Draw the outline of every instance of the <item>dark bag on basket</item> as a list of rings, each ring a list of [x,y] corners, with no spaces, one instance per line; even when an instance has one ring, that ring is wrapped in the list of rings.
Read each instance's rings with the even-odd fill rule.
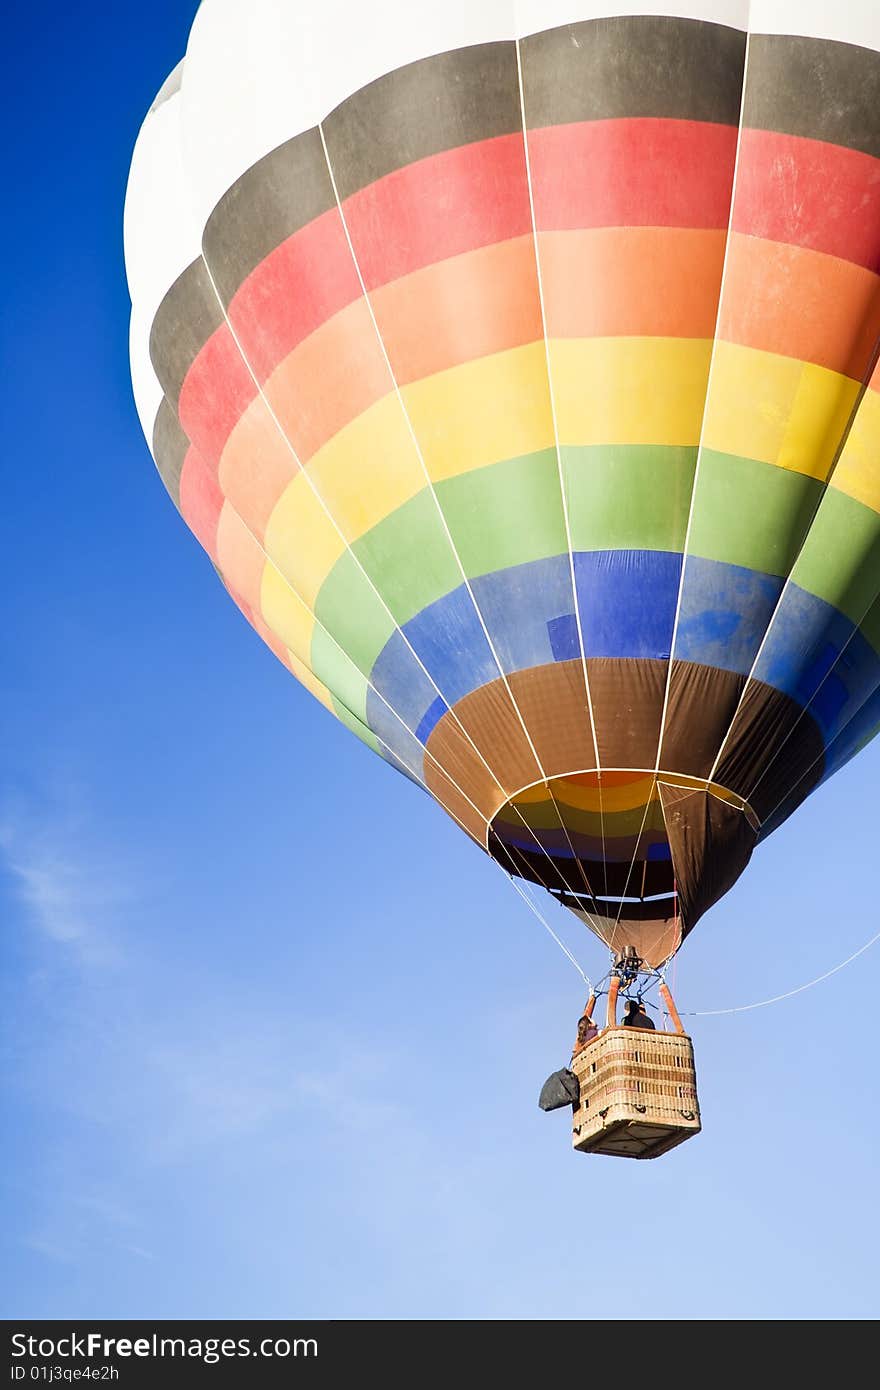
[[[539,1097],[539,1107],[544,1111],[550,1111],[570,1105],[578,1106],[579,1102],[579,1082],[577,1077],[570,1069],[565,1068],[551,1074],[544,1084]]]

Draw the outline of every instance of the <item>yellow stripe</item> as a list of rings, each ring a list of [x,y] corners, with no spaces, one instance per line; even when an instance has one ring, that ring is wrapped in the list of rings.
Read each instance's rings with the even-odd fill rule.
[[[302,685],[332,713],[336,714],[332,701],[331,693],[297,657],[292,651],[288,653],[292,672]]]
[[[570,782],[563,778],[555,779],[553,785],[554,794],[561,803],[579,810],[597,813],[602,812],[615,813],[643,807],[651,797],[654,779],[648,775],[636,781],[617,786],[607,785],[602,788],[601,795],[598,787],[589,787]],[[525,805],[542,802],[549,796],[546,789],[542,784],[518,794],[515,799],[515,805]]]
[[[703,339],[621,338],[554,340],[549,345],[560,442],[565,445],[618,444],[697,445],[700,437],[712,343]],[[460,365],[403,388],[402,396],[432,481],[448,478],[507,459],[553,447],[554,439],[543,344],[536,343]],[[706,446],[825,478],[858,390],[851,380],[815,365],[719,342],[705,432]],[[391,392],[342,429],[315,454],[308,467],[311,479],[350,544],[423,489],[424,473],[399,400]],[[310,492],[306,479],[299,474],[286,488],[267,526],[267,550],[310,605],[344,547]]]
[[[315,623],[314,617],[307,606],[301,602],[285,580],[272,565],[267,565],[263,571],[260,599],[263,619],[284,645],[302,662],[308,663]]]
[[[863,398],[845,446],[831,479],[831,486],[880,513],[880,396],[873,390],[868,390]]]
[[[315,453],[308,465],[309,475],[347,539],[353,541],[415,495],[425,484],[424,473],[399,400],[393,393],[382,398],[341,430]]]
[[[712,342],[703,339],[622,337],[552,341],[549,346],[560,444],[566,445],[623,444],[695,445],[699,442]]]
[[[721,342],[717,344],[711,394],[707,409],[704,444],[711,449],[772,464],[822,480],[826,479],[860,387],[848,378],[820,366],[742,346]]]
[[[652,788],[655,781],[654,774],[645,770],[644,776],[635,781],[614,786],[606,783],[602,788],[600,809],[599,790],[597,786],[584,786],[560,777],[553,779],[552,786],[557,801],[563,808],[575,808],[590,813],[617,813],[636,808],[644,808],[646,802],[652,800]],[[668,786],[705,791],[742,811],[756,828],[757,819],[748,803],[739,795],[716,783],[686,774],[661,770],[656,779]],[[550,804],[547,786],[542,783],[537,783],[516,793],[507,804],[523,808]]]
[[[551,341],[549,348],[561,444],[641,444],[696,445],[699,441],[712,343],[704,340],[624,337]],[[707,447],[825,478],[851,410],[858,386],[847,378],[812,364],[719,342],[704,438]],[[448,478],[510,458],[553,447],[554,439],[543,344],[536,343],[460,365],[403,388],[402,395],[432,481]],[[420,491],[425,485],[424,474],[399,401],[391,392],[342,429],[315,454],[308,467],[315,486],[349,542],[353,542]],[[294,477],[271,513],[266,532],[267,551],[310,605],[344,547],[301,474]],[[880,408],[874,393],[868,393],[834,485],[876,508],[880,489],[874,442],[880,433]]]
[[[324,579],[345,549],[345,544],[302,474],[298,474],[288,486],[270,516],[266,531],[265,546],[268,555],[287,578],[308,606],[313,607]]]
[[[486,465],[554,447],[554,436],[543,341],[462,364],[405,387],[402,393],[430,478],[436,482]]]

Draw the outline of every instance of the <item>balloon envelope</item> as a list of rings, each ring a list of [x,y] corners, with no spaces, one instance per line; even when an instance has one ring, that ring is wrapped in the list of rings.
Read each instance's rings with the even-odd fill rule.
[[[415,5],[213,1],[199,10],[185,59],[160,91],[136,146],[126,206],[126,250],[132,296],[132,374],[139,411],[165,486],[244,614],[284,664],[366,744],[425,788],[506,870],[549,888],[615,947],[628,944],[660,963],[744,869],[755,844],[874,735],[880,723],[880,54],[880,15],[867,0],[836,8],[786,0],[694,0],[676,16],[563,0]],[[345,834],[366,833],[346,812]]]

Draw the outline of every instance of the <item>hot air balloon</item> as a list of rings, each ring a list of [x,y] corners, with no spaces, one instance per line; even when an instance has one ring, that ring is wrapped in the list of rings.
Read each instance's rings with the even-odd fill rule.
[[[392,0],[206,0],[197,13],[184,59],[159,91],[135,146],[125,212],[133,387],[141,420],[165,487],[243,614],[291,672],[368,746],[424,789],[501,868],[560,899],[612,949],[618,988],[667,963],[703,914],[738,880],[755,848],[880,729],[880,17],[873,0],[645,0],[634,6],[591,0],[455,0],[433,7]]]

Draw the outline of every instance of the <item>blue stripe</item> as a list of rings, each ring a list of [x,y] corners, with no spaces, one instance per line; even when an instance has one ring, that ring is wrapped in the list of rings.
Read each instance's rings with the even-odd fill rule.
[[[774,621],[754,675],[808,708],[829,744],[880,683],[880,657],[845,615],[790,583],[781,598],[781,579],[698,557],[688,558],[676,646],[676,658],[748,675],[772,616]],[[467,588],[463,585],[422,610],[402,630],[438,687],[425,676],[399,633],[393,634],[375,662],[370,680],[423,744],[449,707],[500,676]],[[603,551],[575,554],[574,566],[586,658],[668,659],[681,573],[681,555],[673,551]],[[472,582],[474,595],[505,674],[578,657],[579,652],[567,554],[482,576]],[[372,691],[366,697],[369,727],[398,752],[402,731]]]
[[[570,562],[567,554],[527,563],[482,576],[472,581],[473,591],[503,668],[507,673],[581,656],[574,611]]]
[[[751,669],[783,587],[783,579],[733,565],[689,555],[686,562],[675,654],[676,658],[747,675]]]
[[[464,584],[443,598],[430,605],[404,625],[403,632],[438,688],[431,695],[432,703],[438,691],[451,706],[476,688],[499,678],[499,672],[471,597]]]
[[[438,696],[430,706],[416,729],[416,737],[422,745],[426,744],[434,728],[449,708],[443,698]]]
[[[584,649],[587,658],[616,658],[669,659],[682,560],[679,552],[615,550],[575,554],[574,563]]]
[[[783,691],[809,712],[829,744],[880,684],[880,657],[848,618],[829,604],[790,583],[781,600],[765,646],[755,667],[755,678]]]

